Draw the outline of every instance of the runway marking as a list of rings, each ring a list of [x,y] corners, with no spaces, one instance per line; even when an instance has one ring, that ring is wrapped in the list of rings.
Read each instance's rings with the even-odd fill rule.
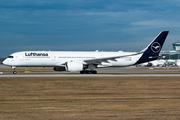
[[[14,74],[16,75],[12,74],[2,74],[4,75],[0,75],[0,77],[151,77],[155,76],[158,77],[156,76],[162,77],[160,76],[165,77],[163,76],[171,77],[175,77],[180,76],[180,74]]]

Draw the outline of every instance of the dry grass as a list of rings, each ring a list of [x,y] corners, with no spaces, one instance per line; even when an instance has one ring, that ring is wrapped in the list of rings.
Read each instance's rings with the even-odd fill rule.
[[[171,120],[180,119],[180,77],[105,77],[77,77],[73,78],[69,77],[61,77],[57,78],[53,77],[51,78],[0,78],[0,120],[59,120],[59,119],[68,120],[76,119],[97,120],[115,119],[134,120],[149,119],[156,120],[154,119],[163,120]]]

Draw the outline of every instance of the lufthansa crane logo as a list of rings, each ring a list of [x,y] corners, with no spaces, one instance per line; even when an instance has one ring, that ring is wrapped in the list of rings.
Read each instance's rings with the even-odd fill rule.
[[[155,53],[157,53],[161,50],[161,46],[158,42],[154,42],[151,46],[151,50]]]

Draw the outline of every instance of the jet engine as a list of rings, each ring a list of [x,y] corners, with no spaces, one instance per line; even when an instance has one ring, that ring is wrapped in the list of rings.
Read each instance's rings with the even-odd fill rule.
[[[80,62],[66,62],[66,63],[65,67],[66,71],[73,72],[78,72],[83,70],[83,64]]]

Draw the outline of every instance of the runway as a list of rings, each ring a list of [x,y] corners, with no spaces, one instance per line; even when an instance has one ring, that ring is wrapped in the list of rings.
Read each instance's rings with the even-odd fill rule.
[[[72,73],[65,72],[65,73],[54,71],[53,72],[53,68],[17,68],[18,73],[16,74],[12,74],[12,72],[13,70],[9,67],[2,65],[0,65],[0,77],[130,77],[134,76],[135,77],[142,76],[146,77],[161,76],[170,76],[174,77],[176,76],[180,76],[180,68],[176,68],[174,67],[169,69],[165,68],[155,68],[151,69],[147,68],[126,67],[116,68],[102,68],[96,69],[98,73],[99,74],[86,74]],[[30,71],[30,75],[29,73],[25,73],[25,71]]]
[[[0,75],[0,77],[159,77],[157,76],[162,77],[160,76],[165,77],[163,76],[172,77],[179,77],[180,75],[180,74],[14,74],[16,75],[12,74],[4,74]]]

